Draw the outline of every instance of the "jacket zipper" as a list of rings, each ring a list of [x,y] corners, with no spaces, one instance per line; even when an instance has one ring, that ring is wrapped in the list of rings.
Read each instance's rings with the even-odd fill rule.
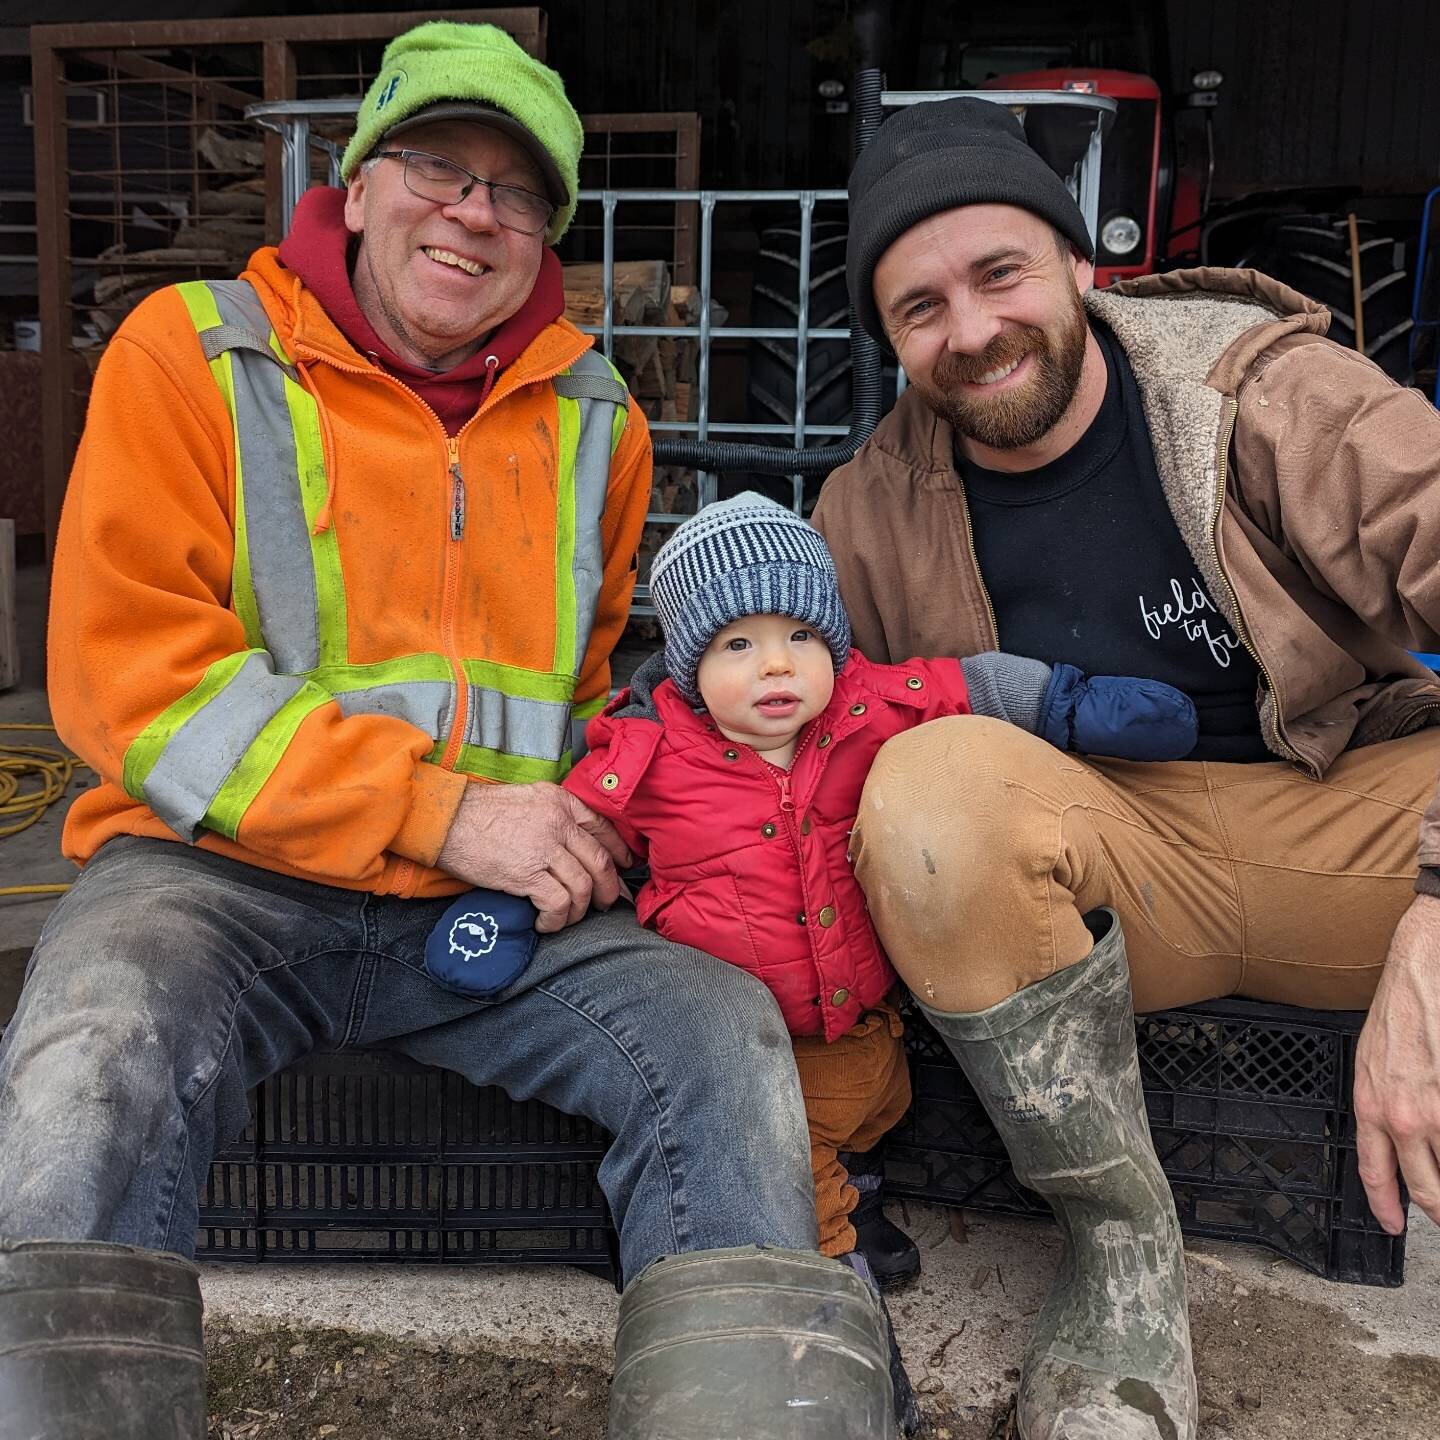
[[[450,532],[452,540],[459,541],[463,539],[465,520],[465,486],[460,464],[458,444],[456,437],[448,437],[449,471],[452,483],[451,498],[451,519]]]
[[[999,651],[998,621],[980,569],[974,541],[972,524],[963,482],[959,482],[959,486],[962,514],[964,521],[972,568],[984,602],[991,627],[992,649]]]
[[[802,894],[808,909],[810,897],[805,891],[804,865],[794,818],[796,809],[791,789],[793,773],[818,726],[813,722],[803,735],[788,770],[774,766],[755,755],[779,795],[779,801],[787,838],[799,867],[802,884]]]
[[[431,417],[445,442],[450,493],[448,535],[442,593],[441,649],[454,677],[456,699],[455,712],[440,763],[442,769],[454,771],[468,722],[468,685],[455,642],[454,615],[465,521],[465,486],[459,458],[460,440],[485,413],[523,385],[541,383],[556,377],[574,363],[573,359],[502,390],[498,385],[452,438],[448,435],[438,413],[412,388],[379,367],[355,365],[297,343],[296,352],[350,374],[380,379],[394,386],[412,399]],[[410,893],[418,863],[403,857],[396,869],[393,893],[404,897]]]
[[[447,438],[448,473],[451,478],[451,494],[449,542],[446,546],[441,615],[441,637],[442,651],[450,665],[454,677],[456,701],[455,712],[440,763],[443,769],[454,770],[468,725],[468,685],[455,637],[455,613],[463,548],[465,493],[459,458],[459,435]]]
[[[1235,618],[1238,636],[1255,663],[1273,699],[1275,741],[1282,754],[1295,763],[1307,763],[1289,742],[1282,729],[1283,710],[1278,690],[1250,637],[1239,603],[1238,596],[1220,559],[1218,545],[1218,532],[1222,517],[1227,479],[1228,449],[1238,415],[1238,399],[1228,395],[1225,399],[1226,419],[1221,431],[1217,469],[1217,486],[1209,538],[1216,570],[1226,586]]]

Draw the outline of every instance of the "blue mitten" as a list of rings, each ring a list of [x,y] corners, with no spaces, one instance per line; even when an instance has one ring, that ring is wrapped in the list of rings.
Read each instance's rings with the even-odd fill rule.
[[[538,912],[530,900],[494,890],[474,889],[456,898],[433,929],[425,946],[425,965],[430,978],[444,988],[471,998],[485,998],[497,993],[516,980],[530,962],[538,937],[534,927]]]
[[[1183,759],[1193,750],[1199,736],[1195,705],[1182,691],[1161,682],[1136,677],[1088,676],[1072,665],[1056,664],[1041,703],[1040,720],[1036,733],[1060,749],[1141,761],[1163,761]]]

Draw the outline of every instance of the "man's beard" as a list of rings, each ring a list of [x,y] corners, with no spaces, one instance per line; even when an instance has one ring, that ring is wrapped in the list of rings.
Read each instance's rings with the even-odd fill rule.
[[[1070,291],[1072,305],[1053,336],[1037,326],[1014,326],[995,337],[978,356],[943,352],[928,382],[912,381],[930,408],[949,423],[956,433],[999,451],[1023,448],[1037,442],[1057,424],[1072,401],[1080,379],[1088,331],[1083,306],[1077,293]],[[1028,355],[1033,357],[1032,374],[1022,385],[991,396],[962,389],[990,371],[1005,369]]]

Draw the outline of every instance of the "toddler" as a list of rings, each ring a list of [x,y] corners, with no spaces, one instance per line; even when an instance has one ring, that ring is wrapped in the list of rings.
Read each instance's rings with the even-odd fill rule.
[[[879,666],[853,651],[831,557],[821,535],[792,512],[755,493],[708,506],[678,528],[654,558],[650,584],[666,645],[587,728],[588,753],[563,783],[587,805],[610,820],[651,873],[637,896],[638,919],[664,936],[745,968],[772,990],[793,1039],[811,1139],[820,1251],[830,1257],[855,1252],[857,1189],[842,1157],[868,1152],[909,1106],[910,1085],[896,1000],[897,978],[873,929],[846,850],[868,769],[886,739],[937,717],[977,713],[1010,720],[1062,746],[1136,759],[1180,759],[1195,743],[1195,715],[1189,699],[1159,682],[1109,677],[1087,680],[1077,670],[999,654]],[[861,1248],[880,1281],[903,1280],[920,1268],[913,1244],[879,1214],[878,1165],[863,1176],[871,1216]]]

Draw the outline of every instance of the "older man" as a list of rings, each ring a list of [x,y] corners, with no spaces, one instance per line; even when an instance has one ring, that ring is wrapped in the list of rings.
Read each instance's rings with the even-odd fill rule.
[[[969,99],[919,105],[887,121],[852,173],[848,277],[862,324],[903,364],[911,386],[854,461],[830,479],[815,514],[833,549],[857,643],[873,660],[1004,649],[1100,671],[1149,675],[1190,692],[1200,713],[1200,741],[1187,761],[1160,765],[1076,758],[985,719],[944,720],[890,743],[872,772],[853,850],[874,918],[896,966],[967,1071],[1006,1141],[1018,1175],[1052,1201],[1068,1254],[1036,1327],[1018,1395],[1022,1437],[1193,1437],[1197,1423],[1181,1250],[1173,1205],[1148,1135],[1134,1050],[1130,1002],[1145,1010],[1234,994],[1315,1007],[1373,1007],[1360,1044],[1355,1096],[1362,1174],[1380,1223],[1398,1233],[1397,1155],[1414,1199],[1440,1220],[1440,888],[1439,686],[1407,650],[1440,647],[1440,416],[1361,357],[1324,339],[1325,311],[1260,275],[1214,270],[1175,273],[1092,293],[1092,242],[1072,198],[1001,106]]]
[[[390,45],[343,161],[347,187],[307,195],[284,246],[258,252],[240,281],[171,286],[141,304],[113,339],[97,377],[56,550],[50,645],[52,702],[59,730],[101,778],[70,810],[65,845],[83,871],[41,938],[0,1065],[0,1292],[44,1292],[44,1303],[13,1308],[0,1367],[8,1435],[198,1437],[206,1424],[197,1290],[189,1256],[211,1153],[245,1123],[249,1088],[311,1050],[383,1047],[593,1117],[616,1135],[599,1177],[619,1227],[626,1289],[614,1391],[617,1434],[764,1434],[802,1404],[846,1435],[889,1434],[891,1404],[878,1302],[852,1271],[818,1256],[803,1110],[784,1024],[769,993],[741,971],[640,930],[630,912],[607,914],[627,852],[612,827],[556,785],[569,765],[571,724],[608,697],[610,652],[627,614],[651,477],[646,425],[609,366],[565,320],[556,242],[574,214],[582,129],[558,78],[492,26],[423,25]],[[437,987],[422,964],[426,938],[456,892],[478,884],[532,899],[543,936],[521,977],[483,1003]],[[788,1339],[798,1316],[810,1335],[802,1365]]]

